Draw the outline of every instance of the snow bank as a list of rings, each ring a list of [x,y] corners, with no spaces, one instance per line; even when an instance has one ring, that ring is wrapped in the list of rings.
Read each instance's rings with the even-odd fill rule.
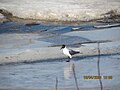
[[[0,12],[0,23],[3,23],[4,21],[8,21],[7,20]]]
[[[118,0],[86,0],[88,1],[82,0],[62,0],[64,1],[58,0],[25,0],[1,0],[0,3],[0,9],[4,9],[9,11],[13,13],[14,16],[17,16],[22,18],[26,18],[48,20],[59,20],[68,21],[83,20],[87,20],[99,18],[104,17],[100,14],[103,14],[112,10],[117,10],[117,14],[118,13],[120,12],[120,1]]]

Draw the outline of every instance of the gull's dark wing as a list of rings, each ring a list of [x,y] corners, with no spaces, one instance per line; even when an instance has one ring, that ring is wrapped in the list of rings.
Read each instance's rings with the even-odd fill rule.
[[[70,49],[69,52],[71,55],[77,54],[81,52],[77,51],[75,51]]]

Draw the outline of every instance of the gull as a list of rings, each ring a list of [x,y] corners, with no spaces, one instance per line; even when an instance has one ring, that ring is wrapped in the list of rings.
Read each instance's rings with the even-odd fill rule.
[[[62,45],[61,49],[63,50],[63,54],[65,54],[68,58],[69,59],[65,62],[70,62],[70,60],[72,57],[72,55],[80,53],[79,51],[75,51],[71,49],[67,49],[65,45]]]

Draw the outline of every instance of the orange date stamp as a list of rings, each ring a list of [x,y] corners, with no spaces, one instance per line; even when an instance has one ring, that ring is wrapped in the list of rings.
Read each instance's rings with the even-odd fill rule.
[[[83,76],[84,79],[113,79],[113,77],[111,76]]]

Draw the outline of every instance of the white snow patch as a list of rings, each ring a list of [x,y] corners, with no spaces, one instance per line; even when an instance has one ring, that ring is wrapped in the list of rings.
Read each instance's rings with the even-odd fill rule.
[[[3,19],[4,17],[0,12],[0,19]]]

